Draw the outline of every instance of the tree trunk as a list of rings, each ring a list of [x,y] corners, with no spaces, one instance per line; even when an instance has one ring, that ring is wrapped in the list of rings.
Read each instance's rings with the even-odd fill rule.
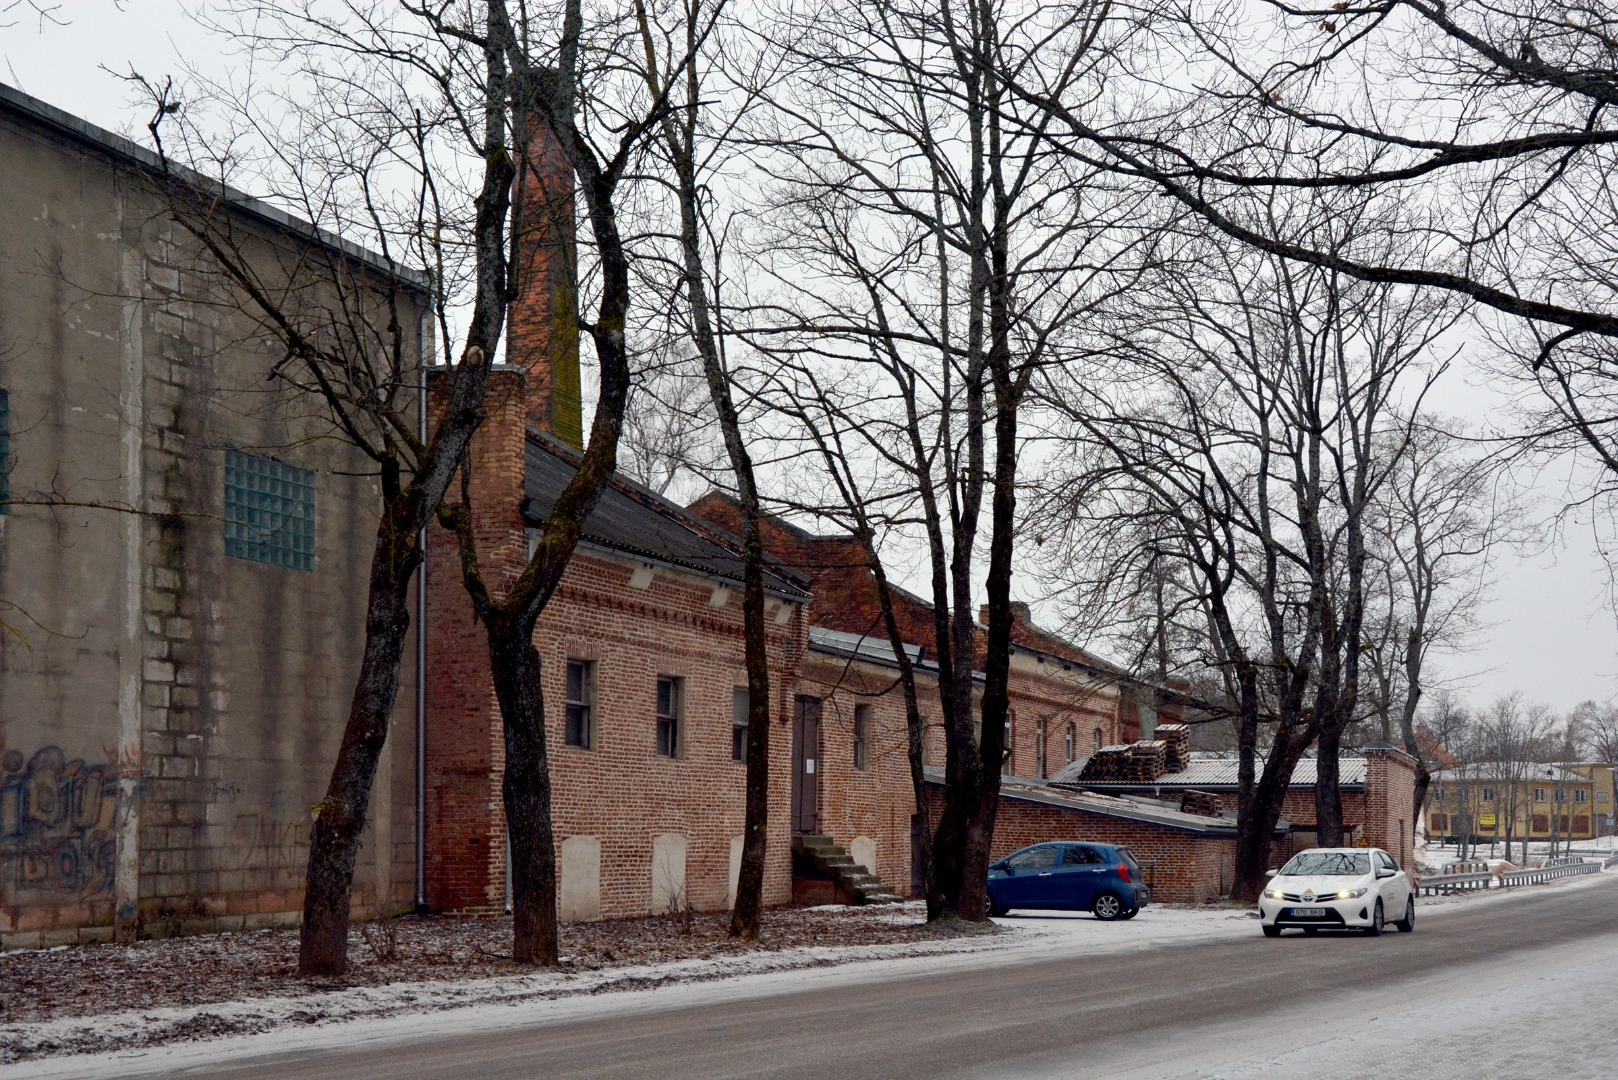
[[[337,976],[345,973],[353,872],[368,808],[371,788],[397,699],[399,670],[409,626],[408,583],[421,559],[413,531],[402,535],[391,531],[392,520],[384,517],[372,562],[367,608],[365,649],[338,755],[323,799],[315,807],[307,869],[298,969],[305,976]]]
[[[533,621],[518,617],[496,616],[487,623],[494,688],[501,711],[505,753],[502,793],[506,818],[513,904],[513,958],[516,963],[552,966],[558,963],[558,921],[555,852],[551,811],[551,793],[541,677],[542,659],[532,643]]]
[[[1340,762],[1339,757],[1342,734],[1342,729],[1334,725],[1321,732],[1316,745],[1317,778],[1314,790],[1317,842],[1320,847],[1340,847],[1345,843],[1339,782],[1340,776]]]

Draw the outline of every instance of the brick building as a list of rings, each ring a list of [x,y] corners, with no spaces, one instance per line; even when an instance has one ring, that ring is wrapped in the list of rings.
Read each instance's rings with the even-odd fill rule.
[[[1140,754],[1135,745],[1109,748],[1055,778],[1055,785],[1075,791],[1170,800],[1181,805],[1199,804],[1207,811],[1235,815],[1238,799],[1237,760],[1231,755],[1191,755],[1182,767],[1171,767],[1159,757]],[[1391,747],[1367,748],[1359,755],[1344,755],[1339,761],[1339,789],[1348,843],[1384,848],[1404,866],[1410,866],[1413,854],[1412,804],[1416,761],[1402,751]],[[1272,853],[1278,865],[1297,850],[1316,846],[1315,760],[1307,757],[1296,766],[1281,810],[1282,832]],[[1113,757],[1147,757],[1146,774],[1126,779],[1105,779],[1104,761]]]

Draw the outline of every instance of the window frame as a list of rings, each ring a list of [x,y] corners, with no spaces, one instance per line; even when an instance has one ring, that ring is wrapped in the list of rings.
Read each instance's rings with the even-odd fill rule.
[[[1541,786],[1535,786],[1533,789],[1533,803],[1544,803],[1548,801],[1548,789]]]
[[[224,554],[229,558],[303,572],[316,570],[318,514],[317,473],[273,458],[227,447],[223,473]],[[253,520],[255,516],[268,519],[261,524]]]
[[[672,760],[679,760],[683,755],[684,678],[679,676],[661,674],[656,677],[656,687],[654,691],[655,740],[656,756]],[[670,687],[670,706],[667,714],[663,710],[663,689],[666,684]]]
[[[863,772],[869,770],[869,747],[870,705],[862,703],[853,705],[853,736],[852,757],[854,770]]]
[[[592,750],[597,749],[596,712],[596,661],[587,658],[567,657],[564,663],[564,745],[577,749]],[[576,668],[582,672],[582,688],[579,697],[575,698],[571,675]],[[582,711],[582,741],[575,741],[575,709]]]
[[[1071,764],[1076,758],[1077,739],[1076,734],[1076,723],[1069,721],[1066,726],[1065,733],[1065,764]]]
[[[744,686],[733,687],[732,703],[733,707],[731,731],[732,740],[731,747],[731,762],[746,762],[746,738],[750,716],[750,696],[748,688]]]

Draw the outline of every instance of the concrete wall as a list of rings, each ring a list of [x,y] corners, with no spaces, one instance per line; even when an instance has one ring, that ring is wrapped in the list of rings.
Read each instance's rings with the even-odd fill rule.
[[[116,919],[125,935],[260,926],[297,918],[312,804],[320,798],[343,726],[362,643],[364,586],[378,497],[357,455],[329,436],[316,407],[265,377],[280,354],[256,339],[184,232],[168,219],[140,176],[105,156],[0,116],[0,387],[10,392],[13,507],[0,520],[0,615],[16,632],[0,639],[0,948],[111,937]],[[316,559],[312,573],[224,556],[223,469],[228,447],[270,456],[316,473]],[[356,901],[366,907],[408,905],[414,892],[412,673],[406,668],[395,729],[382,763],[356,882]],[[244,234],[244,242],[273,262],[264,241]]]

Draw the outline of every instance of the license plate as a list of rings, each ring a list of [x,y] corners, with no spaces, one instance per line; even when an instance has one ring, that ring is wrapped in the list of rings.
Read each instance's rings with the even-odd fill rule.
[[[1291,910],[1292,916],[1301,918],[1316,917],[1323,917],[1326,913],[1326,909],[1321,907],[1296,907]]]

